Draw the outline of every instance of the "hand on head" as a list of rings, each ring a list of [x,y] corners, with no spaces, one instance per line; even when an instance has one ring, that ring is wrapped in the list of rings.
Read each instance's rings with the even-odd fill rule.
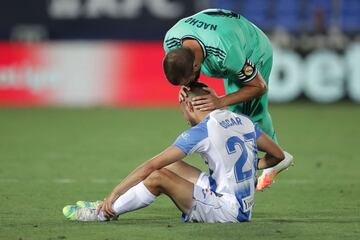
[[[214,90],[210,88],[206,85],[200,82],[195,82],[188,86],[182,86],[179,92],[179,101],[180,103],[184,101],[188,98],[190,93],[192,99],[188,99],[190,100],[192,105],[196,110],[205,111],[209,111],[221,108],[223,107],[221,104],[221,98],[217,96],[216,92]]]

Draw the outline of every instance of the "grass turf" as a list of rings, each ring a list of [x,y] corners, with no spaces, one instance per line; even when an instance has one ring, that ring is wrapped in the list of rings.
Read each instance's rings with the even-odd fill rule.
[[[280,177],[270,190],[256,194],[256,202],[252,222],[237,224],[181,224],[179,212],[167,197],[162,196],[150,207],[121,216],[119,221],[103,223],[80,223],[67,221],[63,216],[61,210],[64,205],[74,203],[78,200],[94,200],[103,198],[118,182],[140,163],[156,154],[172,143],[179,133],[187,128],[179,111],[175,109],[0,109],[0,239],[186,239],[360,239],[360,180],[359,176],[360,164],[355,150],[359,147],[360,123],[360,106],[350,104],[322,105],[312,105],[303,103],[284,105],[274,105],[270,107],[277,132],[281,145],[296,157],[296,165]],[[191,156],[188,161],[196,166],[202,166],[202,160],[197,156]]]

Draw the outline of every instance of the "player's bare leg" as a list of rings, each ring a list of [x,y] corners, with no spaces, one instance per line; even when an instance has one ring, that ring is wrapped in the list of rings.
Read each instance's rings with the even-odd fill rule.
[[[150,192],[157,196],[163,193],[170,197],[178,208],[184,213],[188,213],[192,207],[193,201],[193,194],[192,196],[194,184],[191,182],[179,176],[171,171],[167,169],[163,168],[152,173],[149,177],[144,180],[144,185],[148,188]]]
[[[179,209],[186,214],[189,212],[193,202],[193,196],[192,196],[194,184],[179,176],[170,170],[164,168],[155,171],[151,174],[143,181],[134,186],[122,195],[113,203],[112,207],[117,216],[121,215],[128,212],[143,208],[149,205],[162,193],[168,195]],[[107,220],[101,211],[97,216],[96,209],[92,208],[81,207],[76,205],[68,205],[63,210],[64,215],[71,220],[84,221],[105,221]]]
[[[165,168],[171,171],[182,178],[194,184],[196,184],[197,181],[202,171],[197,168],[188,164],[182,160],[181,160],[167,166]]]
[[[146,205],[151,203],[155,198],[146,188],[141,182],[131,190],[127,195],[123,196],[119,202],[120,204],[115,206],[119,206],[119,212],[126,212],[128,207],[132,208],[135,207],[140,207],[143,203],[146,207]],[[195,184],[200,176],[201,172],[198,168],[192,166],[183,161],[178,161],[168,166],[165,168],[181,178],[186,180],[191,183]],[[79,201],[74,205],[70,205],[66,206],[63,210],[64,215],[68,218],[74,220],[79,220],[74,212],[81,210],[82,211],[91,211],[87,209],[95,210],[102,201],[97,201],[93,202],[89,201]],[[133,198],[138,195],[141,199],[142,204],[138,201],[134,203],[140,203],[138,205],[134,205]],[[126,204],[121,204],[125,202],[129,202]],[[97,218],[93,218],[92,221]]]

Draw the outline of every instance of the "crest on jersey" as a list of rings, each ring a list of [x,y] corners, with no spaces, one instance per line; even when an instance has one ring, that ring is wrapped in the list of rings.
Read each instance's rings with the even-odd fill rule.
[[[189,133],[185,132],[181,134],[181,136],[186,142],[188,140],[190,136]]]
[[[257,70],[254,63],[253,63],[248,59],[247,59],[241,71],[238,73],[237,74],[238,79],[243,80],[241,81],[245,82],[249,81],[254,78],[257,73]]]
[[[251,76],[253,74],[254,70],[252,66],[248,65],[244,67],[244,72],[245,76]]]

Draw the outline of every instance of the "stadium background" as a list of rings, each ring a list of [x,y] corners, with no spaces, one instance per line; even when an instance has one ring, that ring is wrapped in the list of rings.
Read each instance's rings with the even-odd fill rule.
[[[216,239],[360,239],[360,189],[358,156],[360,111],[360,0],[242,0],[234,1],[197,0],[7,0],[0,3],[0,239]],[[178,88],[170,85],[163,76],[161,65],[163,56],[162,39],[166,31],[179,19],[203,9],[220,7],[234,10],[251,20],[267,33],[274,45],[274,63],[270,83],[270,110],[281,145],[295,156],[297,165],[284,173],[269,191],[257,193],[253,219],[250,224],[181,224],[178,211],[166,197],[161,197],[150,207],[121,217],[119,221],[102,224],[78,224],[64,220],[61,211],[63,206],[79,200],[95,200],[103,197],[123,178],[138,165],[166,147],[187,127],[176,105]],[[221,95],[223,91],[222,80],[201,77]],[[192,156],[187,161],[205,170],[200,157]]]
[[[312,1],[300,0],[210,1],[196,1],[138,0],[134,1],[60,0],[23,1],[14,0],[2,3],[0,14],[0,98],[0,105],[80,105],[141,106],[176,105],[177,88],[169,86],[164,78],[161,67],[161,62],[164,55],[162,48],[162,39],[167,30],[180,18],[190,15],[201,9],[216,7],[226,8],[239,12],[266,31],[274,44],[274,66],[271,77],[270,102],[289,102],[302,98],[317,102],[330,103],[345,100],[360,102],[360,71],[357,65],[360,60],[360,2],[356,0],[320,0]],[[223,93],[221,81],[214,80],[209,82],[219,93]]]

